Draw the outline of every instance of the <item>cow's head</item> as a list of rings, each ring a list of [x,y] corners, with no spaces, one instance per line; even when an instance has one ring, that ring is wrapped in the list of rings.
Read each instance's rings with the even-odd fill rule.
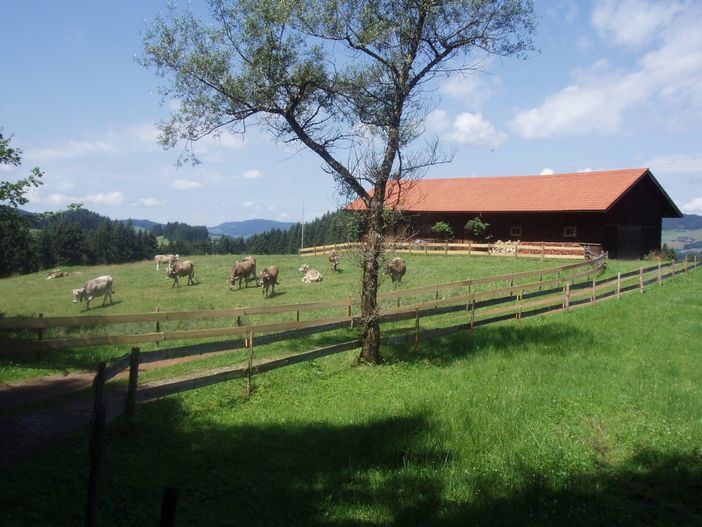
[[[84,295],[84,288],[80,288],[76,289],[73,289],[72,292],[73,303],[75,303],[82,302]]]
[[[300,272],[304,274],[305,273],[309,270],[310,266],[309,265],[305,263],[306,264],[302,264],[302,266],[298,269],[299,271]]]

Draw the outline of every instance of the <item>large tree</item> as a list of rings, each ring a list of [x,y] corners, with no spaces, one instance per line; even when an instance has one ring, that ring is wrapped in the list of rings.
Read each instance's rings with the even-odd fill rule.
[[[164,79],[163,96],[179,100],[179,106],[161,126],[163,146],[172,147],[183,140],[187,147],[202,137],[225,130],[244,134],[248,125],[257,124],[283,142],[301,145],[318,155],[326,171],[333,176],[346,197],[359,197],[365,205],[366,240],[362,261],[362,344],[361,361],[379,363],[380,329],[377,290],[387,227],[386,203],[391,189],[396,199],[401,183],[423,175],[422,171],[439,160],[435,145],[416,145],[430,107],[428,95],[433,92],[432,80],[473,69],[488,56],[520,55],[531,49],[530,37],[534,29],[533,2],[528,0],[210,0],[208,18],[171,9],[167,17],[158,18],[145,35],[143,65],[154,68]]]

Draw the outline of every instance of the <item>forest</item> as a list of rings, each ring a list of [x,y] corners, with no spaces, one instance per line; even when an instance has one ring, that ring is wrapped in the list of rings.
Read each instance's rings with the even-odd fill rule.
[[[62,212],[35,214],[20,211],[11,220],[0,220],[0,276],[29,273],[58,266],[123,263],[153,258],[155,254],[165,252],[185,255],[202,254],[293,254],[301,247],[303,226],[298,222],[288,230],[275,229],[246,238],[210,237],[206,226],[193,226],[179,222],[154,225],[149,231],[134,227],[130,220],[113,220],[83,208],[79,205],[74,205]],[[304,242],[306,246],[339,243],[357,239],[349,213],[337,210],[304,224]]]

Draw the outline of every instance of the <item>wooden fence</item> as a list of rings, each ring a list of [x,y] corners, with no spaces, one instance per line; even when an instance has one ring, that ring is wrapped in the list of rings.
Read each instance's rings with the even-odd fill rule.
[[[386,311],[381,318],[381,322],[411,320],[411,325],[381,340],[386,344],[408,343],[418,349],[423,341],[460,332],[469,331],[476,327],[509,320],[518,320],[532,316],[568,311],[610,299],[617,299],[626,293],[637,292],[643,293],[646,287],[655,284],[660,287],[663,281],[681,273],[686,273],[699,265],[697,260],[690,263],[686,261],[681,265],[674,262],[662,263],[600,280],[595,278],[577,283],[567,279],[563,285],[553,281],[550,288],[545,280],[496,289],[405,305]],[[222,367],[202,375],[174,378],[143,384],[133,391],[134,400],[145,401],[234,379],[247,379],[247,393],[250,389],[252,376],[264,372],[354,349],[361,345],[358,339],[333,344],[322,348],[275,358],[267,358],[254,362],[254,342],[258,346],[277,340],[275,334],[256,338],[252,334],[238,346],[248,351],[248,364]],[[460,313],[463,321],[445,327],[422,329],[422,320],[448,313]],[[126,356],[108,369],[108,379],[130,366],[130,357]],[[165,356],[166,350],[140,354],[142,363],[158,360]],[[168,350],[171,355],[187,356],[197,353],[197,348],[187,347]],[[138,368],[132,368],[133,375],[138,375]],[[137,387],[136,377],[129,382]]]
[[[393,252],[413,254],[437,254],[450,255],[520,257],[540,257],[542,261],[549,258],[566,259],[583,259],[585,255],[584,245],[588,247],[597,247],[601,250],[600,246],[596,244],[591,244],[539,242],[529,242],[511,241],[486,243],[464,242],[457,243],[451,242],[414,241],[410,240],[389,242]],[[312,256],[329,254],[333,250],[343,253],[359,250],[363,244],[355,242],[309,247],[297,250],[300,256]]]
[[[63,317],[21,317],[0,319],[0,330],[13,331],[35,331],[37,339],[16,338],[0,340],[0,346],[3,351],[24,352],[38,352],[90,346],[115,345],[126,345],[234,337],[246,337],[251,334],[261,334],[283,332],[283,337],[300,335],[305,333],[326,331],[354,324],[354,313],[358,313],[358,302],[354,298],[319,302],[247,308],[232,308],[211,310],[108,315],[94,315]],[[461,299],[480,288],[487,289],[481,294],[494,296],[503,293],[514,293],[523,280],[531,280],[526,286],[547,287],[558,287],[566,281],[575,282],[587,279],[607,261],[604,254],[596,259],[547,269],[514,273],[389,292],[379,295],[379,302],[392,305],[397,309],[408,302],[414,307],[424,295],[433,295],[438,303],[441,294],[459,291],[465,296],[454,297]],[[97,335],[88,335],[72,338],[47,338],[47,333],[54,328],[81,328],[125,325],[127,324],[153,324],[154,331],[129,334]],[[231,322],[224,327],[174,330],[163,330],[162,324],[171,321],[206,320],[225,319]],[[241,320],[249,316],[281,314],[295,314],[295,320],[283,322],[249,325],[242,325]],[[341,312],[338,316],[301,320],[301,313],[335,310]],[[206,345],[218,349],[228,344],[210,343]],[[441,301],[450,302],[454,294]]]

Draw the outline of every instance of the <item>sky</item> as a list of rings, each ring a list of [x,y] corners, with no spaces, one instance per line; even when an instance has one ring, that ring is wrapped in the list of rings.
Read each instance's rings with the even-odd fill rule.
[[[336,188],[314,153],[289,149],[252,126],[244,138],[228,134],[196,143],[200,165],[178,164],[183,147],[165,150],[157,143],[159,121],[167,118],[175,101],[162,101],[157,89],[164,82],[134,59],[142,54],[143,35],[156,15],[166,13],[166,3],[153,0],[122,0],[118,2],[27,0],[2,2],[0,35],[3,63],[0,72],[0,128],[24,154],[21,168],[0,166],[0,181],[16,181],[38,165],[44,173],[43,185],[27,194],[31,201],[24,208],[34,212],[63,210],[71,202],[114,219],[129,218],[212,226],[225,222],[261,218],[283,221],[311,220],[344,204]],[[434,88],[432,109],[426,124],[426,133],[438,137],[443,147],[454,152],[453,162],[430,168],[427,178],[526,175],[648,167],[682,212],[702,214],[702,4],[699,0],[536,0],[537,31],[534,50],[526,59],[510,58],[486,60],[478,73],[443,79]],[[202,10],[202,0],[192,0],[194,10]]]

